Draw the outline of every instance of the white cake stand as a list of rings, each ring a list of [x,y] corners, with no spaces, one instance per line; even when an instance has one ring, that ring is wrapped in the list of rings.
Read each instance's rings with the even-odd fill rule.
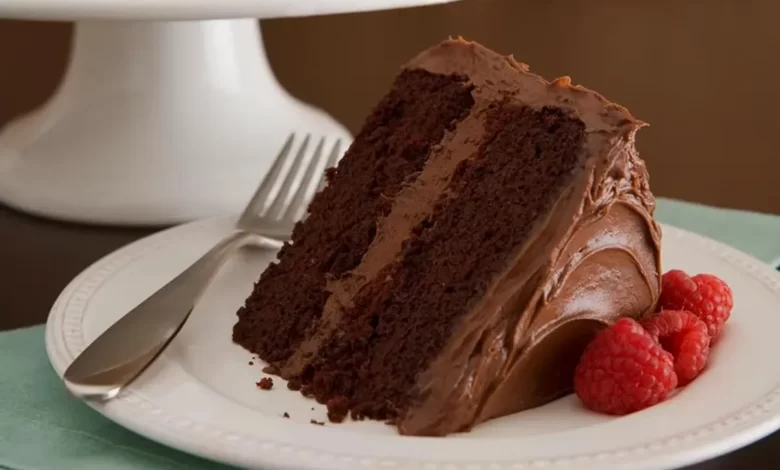
[[[327,114],[290,96],[277,82],[267,60],[256,18],[314,15],[443,3],[452,0],[0,0],[0,17],[69,20],[78,20],[69,67],[61,86],[47,104],[0,129],[0,202],[27,212],[63,220],[116,225],[168,224],[238,211],[268,169],[273,158],[290,132],[351,141],[349,131]]]

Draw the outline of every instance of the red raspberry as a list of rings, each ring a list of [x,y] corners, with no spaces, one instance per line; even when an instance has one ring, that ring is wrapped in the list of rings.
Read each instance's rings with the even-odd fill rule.
[[[677,385],[677,377],[674,371],[673,358],[669,352],[663,350],[656,340],[643,329],[641,325],[632,319],[623,317],[610,327],[600,332],[586,348],[575,371],[574,384],[575,391],[587,408],[596,411],[614,415],[622,415],[643,409],[665,400]]]
[[[710,338],[707,327],[704,322],[691,312],[676,310],[663,310],[656,316],[646,320],[641,323],[648,333],[652,336],[668,351],[674,356],[674,367],[680,386],[688,384],[697,377],[707,364],[710,348]]]
[[[696,284],[688,274],[681,270],[675,269],[662,274],[662,286],[658,304],[661,310],[679,310],[683,309],[687,299],[692,298],[697,289]]]
[[[731,289],[724,281],[713,275],[707,274],[699,274],[691,278],[681,270],[671,270],[662,276],[662,290],[659,301],[660,308],[664,310],[687,310],[699,317],[707,326],[713,344],[720,335],[724,325],[730,316],[733,305],[733,295]]]

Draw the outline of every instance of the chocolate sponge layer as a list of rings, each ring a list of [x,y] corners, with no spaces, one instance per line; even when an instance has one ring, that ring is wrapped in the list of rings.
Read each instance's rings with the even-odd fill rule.
[[[376,220],[389,210],[391,201],[406,180],[421,170],[433,146],[469,112],[474,102],[464,77],[434,74],[421,70],[409,70],[399,74],[390,93],[377,105],[348,151],[335,169],[328,174],[329,185],[313,200],[306,220],[296,226],[291,241],[282,248],[277,261],[263,273],[245,304],[238,312],[238,320],[233,331],[233,340],[272,365],[280,365],[314,328],[329,294],[325,289],[328,278],[338,278],[358,264],[376,235]]]

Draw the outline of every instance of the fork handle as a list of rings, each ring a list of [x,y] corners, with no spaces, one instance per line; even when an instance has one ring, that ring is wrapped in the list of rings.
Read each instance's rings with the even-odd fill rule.
[[[222,240],[194,263],[112,325],[85,349],[66,370],[63,378],[69,390],[79,397],[109,399],[117,395],[121,389],[129,384],[154,361],[176,335],[189,316],[208,285],[227,259],[227,255],[254,238],[258,239],[260,245],[278,247],[277,242],[250,232],[238,231]]]

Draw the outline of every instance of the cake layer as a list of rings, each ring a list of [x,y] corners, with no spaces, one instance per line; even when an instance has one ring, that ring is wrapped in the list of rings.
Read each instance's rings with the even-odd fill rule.
[[[316,326],[329,295],[326,286],[328,280],[337,279],[357,266],[376,235],[376,219],[389,211],[391,201],[409,177],[420,171],[427,159],[431,147],[439,142],[446,131],[467,115],[473,103],[470,88],[463,77],[435,74],[420,70],[410,70],[399,75],[391,92],[377,106],[336,169],[328,174],[329,185],[314,198],[310,206],[308,219],[295,227],[291,243],[285,244],[278,257],[278,262],[271,265],[262,275],[251,295],[238,313],[239,319],[233,331],[233,340],[275,366],[280,366]]]

